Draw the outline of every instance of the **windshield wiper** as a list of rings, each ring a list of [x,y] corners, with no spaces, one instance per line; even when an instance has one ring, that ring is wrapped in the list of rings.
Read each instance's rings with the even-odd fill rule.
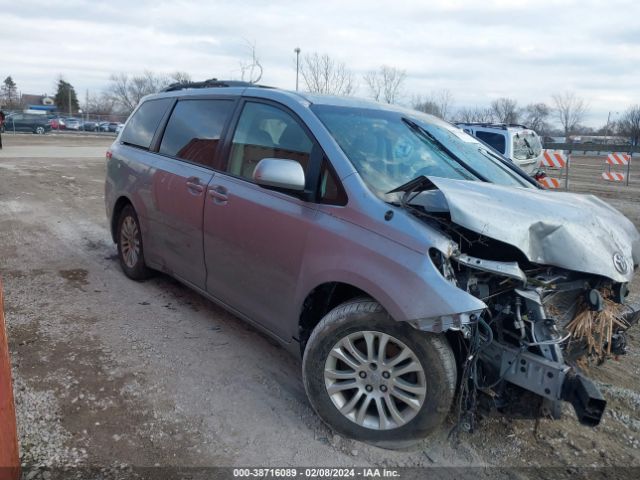
[[[401,192],[410,193],[414,192],[419,191],[427,190],[436,188],[434,184],[424,175],[421,175],[395,188],[385,193],[389,194]]]
[[[539,188],[537,181],[528,174],[515,162],[511,160],[496,153],[490,149],[483,148],[479,148],[478,151],[484,156],[489,159],[494,159],[498,161],[503,165],[514,173],[519,174],[514,178],[520,180],[520,176],[526,182],[535,186]]]
[[[523,138],[524,142],[528,148],[529,150],[528,154],[534,156],[535,154],[533,147],[530,144],[526,138]]]
[[[470,173],[480,180],[485,182],[489,182],[489,180],[475,169],[469,165],[456,155],[433,135],[425,129],[413,121],[403,116],[402,120],[409,128],[420,136],[436,146],[445,153],[452,159]]]

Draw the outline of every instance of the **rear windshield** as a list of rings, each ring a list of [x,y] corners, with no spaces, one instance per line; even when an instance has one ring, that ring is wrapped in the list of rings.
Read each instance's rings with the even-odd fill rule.
[[[529,160],[537,158],[541,153],[542,147],[540,139],[536,133],[531,130],[524,130],[513,135],[513,156],[515,160]]]

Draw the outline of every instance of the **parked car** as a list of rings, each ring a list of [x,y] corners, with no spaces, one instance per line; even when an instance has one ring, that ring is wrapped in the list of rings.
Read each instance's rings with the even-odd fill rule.
[[[117,122],[101,122],[100,125],[100,131],[107,132],[116,132],[117,126],[120,124]]]
[[[91,131],[93,132],[98,131],[99,127],[99,123],[95,121],[90,121],[88,120],[83,122],[82,126],[82,130],[85,131]]]
[[[124,128],[124,124],[120,123],[118,123],[115,131],[118,135]]]
[[[141,281],[162,270],[277,339],[285,347],[302,358],[302,376],[309,401],[321,418],[341,434],[386,447],[417,440],[438,426],[450,412],[457,391],[465,418],[476,403],[499,406],[501,412],[530,406],[527,415],[559,414],[561,401],[571,402],[581,423],[598,425],[606,403],[594,384],[572,366],[585,353],[586,338],[574,336],[566,326],[585,312],[624,302],[629,284],[640,261],[640,234],[625,216],[594,197],[544,190],[509,161],[472,136],[444,121],[412,110],[362,100],[285,91],[237,82],[212,81],[179,85],[143,99],[107,153],[105,203],[122,270],[131,279]],[[618,353],[624,344],[624,327],[598,339]],[[638,307],[626,307],[626,321],[638,319]],[[242,376],[241,368],[228,373]]]
[[[43,134],[51,130],[51,126],[45,115],[20,113],[15,113],[6,117],[5,122],[5,130],[10,131],[33,132],[31,133]]]
[[[62,130],[66,128],[66,126],[63,118],[59,117],[53,117],[48,119],[49,123],[50,124],[52,129],[57,130]]]
[[[485,123],[456,123],[457,126],[461,128],[466,132],[478,138],[493,148],[494,150],[512,160],[526,172],[530,174],[537,170],[543,155],[542,143],[536,132],[523,125],[515,124]]]
[[[82,122],[80,119],[72,117],[67,117],[65,120],[65,124],[67,129],[72,130],[80,130],[82,126]]]

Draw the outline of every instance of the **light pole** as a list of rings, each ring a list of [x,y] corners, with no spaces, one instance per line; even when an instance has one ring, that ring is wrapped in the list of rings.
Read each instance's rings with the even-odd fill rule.
[[[606,145],[608,142],[609,127],[611,114],[614,113],[614,115],[616,115],[620,112],[613,112],[609,111],[608,114],[606,126],[605,131],[605,135],[604,144]]]
[[[293,50],[296,54],[296,91],[300,90],[299,89],[299,57],[301,50],[298,46]]]

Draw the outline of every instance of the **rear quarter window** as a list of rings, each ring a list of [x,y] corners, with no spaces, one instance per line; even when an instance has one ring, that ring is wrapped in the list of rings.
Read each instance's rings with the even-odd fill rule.
[[[499,133],[488,132],[482,131],[476,131],[475,136],[493,148],[500,153],[504,155],[505,151],[506,143],[505,136]]]
[[[122,134],[121,140],[123,143],[145,149],[149,149],[156,131],[168,107],[173,100],[169,98],[164,99],[150,100],[145,102],[140,106],[129,120]]]

